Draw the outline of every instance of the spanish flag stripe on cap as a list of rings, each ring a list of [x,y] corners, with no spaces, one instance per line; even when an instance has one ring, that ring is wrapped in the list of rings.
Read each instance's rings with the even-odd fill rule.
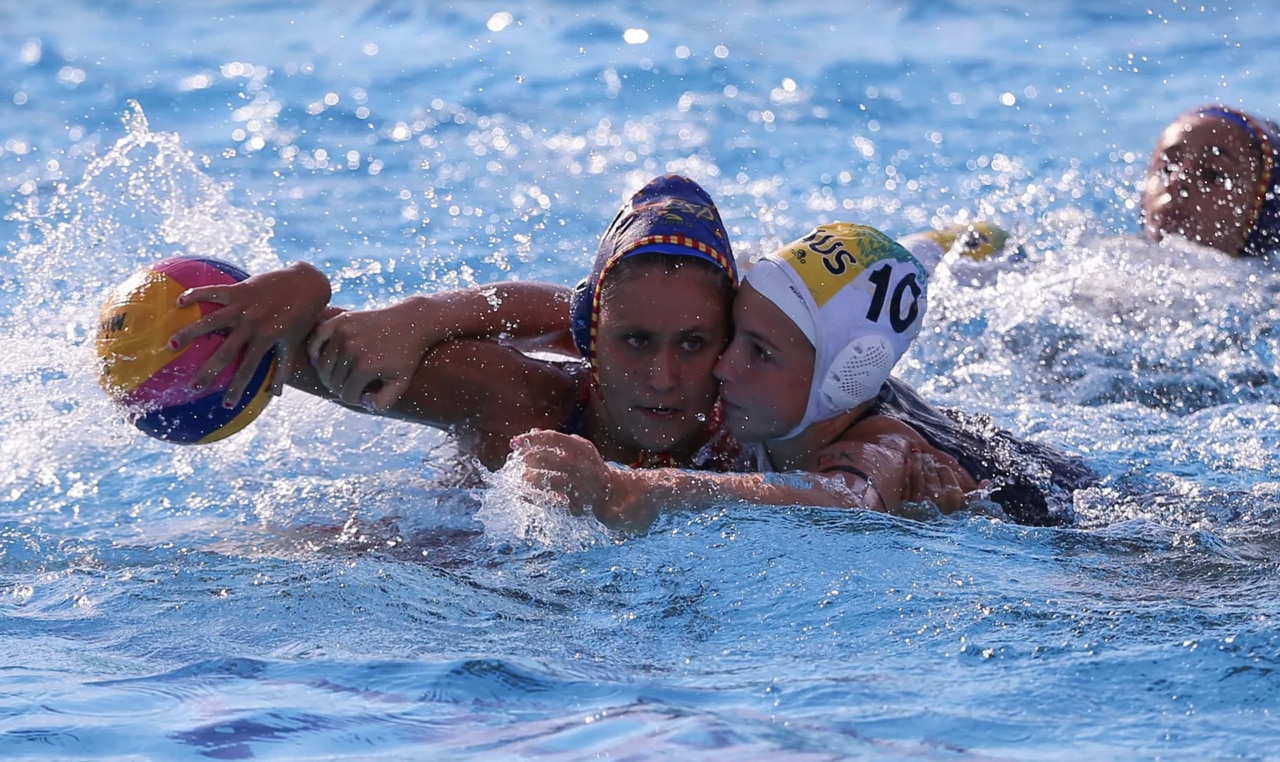
[[[614,255],[607,266],[611,266],[637,250],[655,244],[662,244],[675,245],[690,249],[712,258],[730,277],[735,286],[737,285],[736,268],[730,266],[728,257],[720,251],[700,240],[679,234],[645,236],[637,239]]]
[[[656,244],[674,245],[690,249],[711,259],[725,271],[734,287],[738,286],[737,271],[725,254],[697,239],[679,234],[645,236],[637,239],[626,248],[619,251],[602,268],[592,295],[592,307],[589,331],[591,357],[595,356],[598,336],[598,318],[601,304],[601,285],[611,268],[623,259],[645,247]]]

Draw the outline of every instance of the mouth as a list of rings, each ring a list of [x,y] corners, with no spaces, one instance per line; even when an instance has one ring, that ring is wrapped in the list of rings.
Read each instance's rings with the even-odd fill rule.
[[[1148,215],[1157,226],[1165,232],[1175,233],[1185,235],[1190,222],[1194,221],[1195,216],[1186,208],[1186,204],[1175,203],[1173,195],[1166,193],[1159,197],[1149,210]]]
[[[633,408],[644,416],[658,420],[666,421],[674,419],[680,415],[681,410],[675,407],[659,406],[637,406]]]
[[[1158,208],[1149,215],[1148,226],[1157,233],[1157,241],[1167,234],[1186,236],[1186,222],[1179,213],[1172,208]]]

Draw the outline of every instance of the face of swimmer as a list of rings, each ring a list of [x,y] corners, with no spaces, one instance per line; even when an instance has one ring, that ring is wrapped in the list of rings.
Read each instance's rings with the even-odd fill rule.
[[[692,258],[664,258],[623,260],[608,274],[602,288],[596,347],[597,393],[593,399],[593,420],[599,424],[595,437],[631,451],[677,452],[701,446],[718,390],[712,370],[728,339],[731,286],[726,275],[711,265]]]
[[[1145,230],[1156,241],[1167,235],[1179,235],[1191,241],[1235,255],[1240,253],[1248,236],[1253,213],[1251,207],[1263,171],[1260,154],[1248,130],[1241,124],[1213,116],[1191,114],[1180,118],[1165,129],[1154,150],[1144,189],[1143,213]]]
[[[740,288],[733,307],[734,331],[733,337],[714,369],[719,382],[726,424],[735,437],[743,441],[763,441],[784,436],[801,422],[806,411],[816,358],[814,347],[798,326],[780,309],[747,283]]]

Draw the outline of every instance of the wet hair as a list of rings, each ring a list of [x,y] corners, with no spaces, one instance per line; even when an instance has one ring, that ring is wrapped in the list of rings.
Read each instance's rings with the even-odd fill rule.
[[[727,309],[735,295],[736,285],[725,270],[709,260],[685,256],[674,256],[662,253],[642,253],[621,260],[609,270],[601,284],[601,298],[605,299],[643,272],[660,270],[669,275],[683,270],[700,272],[716,276],[722,299]]]

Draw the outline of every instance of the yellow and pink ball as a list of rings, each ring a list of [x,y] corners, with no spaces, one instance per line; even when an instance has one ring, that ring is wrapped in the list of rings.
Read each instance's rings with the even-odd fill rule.
[[[172,334],[220,307],[209,303],[193,303],[178,308],[177,297],[189,288],[236,283],[249,277],[241,268],[210,258],[178,257],[162,260],[135,273],[111,294],[101,310],[96,341],[100,384],[140,430],[155,438],[181,444],[199,444],[217,441],[241,430],[261,413],[271,398],[270,385],[276,366],[273,353],[261,360],[243,396],[231,407],[223,407],[223,394],[239,363],[235,363],[220,373],[207,387],[195,392],[190,381],[224,340],[220,331],[199,337],[177,352],[167,346]]]

